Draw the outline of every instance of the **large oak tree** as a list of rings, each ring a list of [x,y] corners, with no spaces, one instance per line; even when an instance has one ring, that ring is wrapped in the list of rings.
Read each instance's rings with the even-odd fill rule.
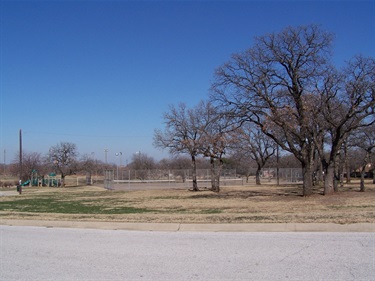
[[[329,62],[331,48],[332,34],[326,32],[313,25],[294,28],[290,27],[279,33],[274,33],[255,38],[255,45],[245,52],[234,54],[231,60],[217,69],[213,87],[214,91],[212,97],[217,103],[227,108],[229,112],[241,122],[248,121],[255,124],[267,135],[285,150],[292,152],[302,165],[304,182],[303,187],[303,195],[308,197],[312,192],[312,184],[313,162],[316,145],[314,141],[316,131],[311,129],[311,124],[316,102],[311,95],[316,84],[320,81]],[[315,101],[312,105],[311,100]]]
[[[78,154],[76,145],[74,143],[66,142],[61,142],[56,145],[51,147],[49,151],[49,160],[56,172],[60,173],[61,177],[61,183],[63,187],[65,184],[65,176],[75,174],[79,169],[77,160]]]

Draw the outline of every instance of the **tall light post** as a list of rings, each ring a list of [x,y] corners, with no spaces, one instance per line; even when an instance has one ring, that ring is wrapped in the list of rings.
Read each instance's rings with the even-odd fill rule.
[[[123,164],[122,163],[122,154],[123,156],[122,152],[118,152],[120,153],[120,169],[122,168]],[[121,181],[122,179],[123,171],[121,170]]]
[[[122,165],[122,152],[117,152],[119,153],[115,153],[115,154],[118,159],[118,156],[120,156],[120,169]],[[117,181],[119,178],[119,167],[117,164]]]
[[[105,164],[107,164],[107,157],[108,149],[104,149],[105,157]]]

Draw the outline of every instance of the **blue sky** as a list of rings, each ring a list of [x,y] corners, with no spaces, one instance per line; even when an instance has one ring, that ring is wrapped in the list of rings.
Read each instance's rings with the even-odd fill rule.
[[[47,153],[50,147],[64,141],[76,143],[80,155],[94,152],[97,159],[104,160],[104,148],[108,149],[108,162],[116,162],[115,152],[122,152],[124,164],[136,152],[141,151],[158,160],[169,156],[167,152],[158,150],[151,145],[155,128],[164,128],[162,114],[167,111],[169,105],[184,102],[191,106],[208,97],[208,93],[215,69],[229,59],[232,53],[244,50],[252,46],[254,36],[281,30],[289,25],[321,24],[323,28],[335,34],[334,49],[334,61],[338,66],[355,55],[375,56],[375,1],[23,1],[0,1],[0,140],[1,164],[6,149],[6,163],[13,161],[18,150],[18,131],[23,130],[23,147],[25,151]]]

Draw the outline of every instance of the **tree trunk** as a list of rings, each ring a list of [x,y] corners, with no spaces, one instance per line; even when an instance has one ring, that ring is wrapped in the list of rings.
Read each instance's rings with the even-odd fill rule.
[[[196,164],[196,160],[194,155],[190,156],[192,157],[192,178],[193,184],[192,191],[199,191],[198,185],[197,182]]]
[[[261,185],[260,177],[261,173],[261,169],[259,165],[258,166],[256,173],[256,185]]]
[[[211,168],[211,190],[215,192],[219,192],[220,190],[219,182],[220,176],[219,166],[218,169],[215,164],[215,160],[214,157],[212,157],[210,158]]]
[[[303,195],[304,197],[309,196],[312,194],[312,180],[313,170],[311,166],[312,165],[302,163],[303,182]]]
[[[324,170],[323,165],[319,165],[319,168],[316,176],[317,180],[318,185],[319,184],[323,183],[324,179]]]
[[[350,167],[351,166],[347,165],[346,170],[346,183],[351,183],[351,178],[350,171],[351,173]]]
[[[330,163],[327,168],[324,180],[324,195],[326,195],[333,194],[334,192],[334,168],[333,164]]]
[[[215,169],[214,158],[212,157],[210,157],[210,171],[211,185],[211,189],[212,191],[216,191],[215,180]]]
[[[335,162],[334,172],[334,176],[333,181],[334,192],[338,192],[338,188],[340,179],[340,167],[337,168],[337,166],[340,166],[336,163],[338,162]]]
[[[91,171],[87,172],[86,173],[86,185],[91,185]]]
[[[221,157],[220,159],[218,159],[219,164],[218,165],[217,169],[216,170],[216,189],[218,193],[220,190],[220,179],[221,173],[223,166],[223,162]]]
[[[337,193],[339,190],[339,184],[338,175],[335,175],[333,181],[334,192]]]
[[[219,172],[218,170],[216,174],[216,179],[215,183],[216,187],[216,192],[220,192],[220,173],[221,173],[219,168]]]
[[[365,173],[365,169],[363,168],[361,172],[360,185],[360,192],[365,192],[365,186],[364,179]]]
[[[364,180],[366,171],[366,167],[369,162],[370,158],[370,152],[372,151],[366,151],[366,156],[362,165],[361,170],[360,188],[360,191],[363,192],[365,191],[365,185]]]
[[[361,173],[361,181],[359,186],[359,190],[360,192],[364,192],[366,191],[365,182],[365,174],[363,173]]]
[[[347,141],[345,141],[344,144],[344,151],[345,159],[344,157],[345,161],[344,159],[345,164],[344,164],[346,172],[346,183],[350,183],[351,181],[350,173],[350,169],[348,153],[348,148]]]
[[[222,160],[220,159],[216,159],[216,162],[214,157],[211,157],[210,161],[211,165],[211,190],[214,192],[220,192],[220,177],[223,164]],[[218,162],[218,165],[215,164]]]

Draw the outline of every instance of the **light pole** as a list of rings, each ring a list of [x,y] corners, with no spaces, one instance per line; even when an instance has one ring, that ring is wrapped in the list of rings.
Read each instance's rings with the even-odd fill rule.
[[[121,181],[122,179],[122,175],[123,173],[122,168],[123,164],[122,163],[122,152],[119,152],[120,156],[120,170],[121,174],[120,172],[121,176]]]
[[[115,154],[118,159],[118,156],[120,156],[120,169],[122,165],[122,152],[117,152],[119,153],[115,153]],[[119,167],[117,164],[117,181],[119,178]]]
[[[105,157],[105,162],[107,165],[107,157],[108,149],[104,149]]]
[[[93,164],[91,165],[89,166],[91,166],[90,171],[90,177],[91,183],[92,185],[93,181],[91,177],[92,176],[92,172],[94,172],[93,169],[95,169],[95,174],[97,174],[97,167],[95,157],[95,152],[91,152],[91,160]],[[97,178],[96,176],[95,181]]]
[[[3,166],[4,172],[3,170],[4,174],[5,177],[6,172],[6,149],[4,149],[4,156],[3,154],[4,162],[4,168]]]
[[[19,139],[20,143],[19,142],[20,146],[20,164],[19,162],[20,168],[20,177],[18,189],[19,194],[23,193],[22,192],[22,131],[20,128],[20,136],[19,134],[20,141]]]
[[[20,185],[21,186],[23,173],[22,166],[23,165],[22,160],[23,160],[22,155],[22,131],[20,128],[19,133],[19,170],[20,176],[19,181]],[[20,193],[21,195],[21,188],[20,186]]]

